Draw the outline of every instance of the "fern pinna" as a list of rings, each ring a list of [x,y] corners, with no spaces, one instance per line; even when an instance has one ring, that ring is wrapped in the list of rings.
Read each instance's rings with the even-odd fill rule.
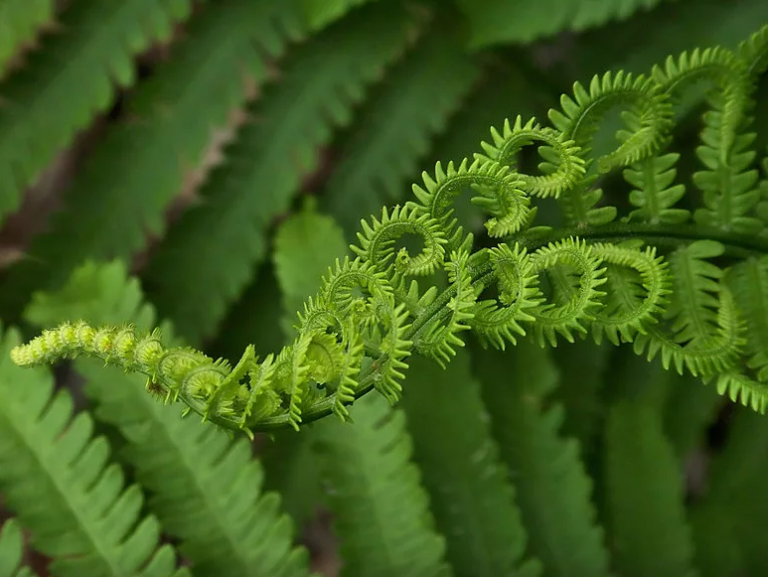
[[[141,334],[131,326],[92,327],[83,322],[68,322],[11,351],[15,363],[33,365],[85,354],[148,376],[147,388],[168,400],[181,400],[205,419],[246,433],[300,425],[333,413],[347,420],[348,405],[374,388],[393,403],[399,399],[409,358],[415,351],[445,366],[463,343],[461,334],[472,330],[484,344],[503,349],[530,331],[542,346],[590,335],[597,342],[632,343],[636,353],[714,383],[719,391],[761,412],[768,408],[768,323],[768,235],[766,183],[760,182],[749,130],[753,91],[768,62],[768,26],[733,51],[716,48],[685,53],[642,76],[611,72],[573,89],[549,115],[552,127],[519,118],[491,131],[492,138],[472,160],[437,165],[433,176],[424,172],[422,185],[413,185],[414,199],[363,222],[353,257],[338,261],[299,315],[298,336],[278,354],[259,358],[251,345],[234,365],[191,348],[164,346],[159,330]],[[696,194],[675,183],[677,154],[669,149],[677,99],[686,87],[701,80],[712,84],[697,156],[702,168],[692,176]],[[453,199],[469,188],[476,193],[471,202],[488,212],[487,237],[476,239],[454,217]],[[618,207],[602,205],[601,177],[617,167],[633,189],[628,200],[632,208],[620,217]],[[626,108],[614,150],[598,156],[591,147],[601,121],[617,107]],[[536,226],[537,210],[554,198],[561,209],[562,226]],[[539,145],[539,174],[524,173],[519,161],[524,146]],[[406,247],[414,240],[422,245],[417,252]]]

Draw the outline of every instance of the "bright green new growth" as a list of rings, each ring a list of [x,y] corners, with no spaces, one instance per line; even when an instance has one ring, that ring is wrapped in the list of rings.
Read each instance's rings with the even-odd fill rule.
[[[485,344],[500,348],[531,331],[542,345],[556,346],[559,337],[571,341],[591,334],[595,342],[632,343],[636,353],[715,383],[719,391],[763,413],[768,406],[768,333],[762,312],[768,304],[768,227],[751,144],[755,135],[749,132],[752,93],[768,62],[768,26],[733,52],[719,48],[682,54],[645,77],[620,73],[594,77],[588,88],[575,83],[572,96],[562,96],[560,111],[549,112],[554,129],[518,119],[492,131],[492,139],[473,160],[436,166],[434,177],[424,173],[423,184],[413,186],[415,199],[363,222],[354,259],[348,258],[329,271],[318,294],[304,305],[295,341],[278,354],[259,359],[251,345],[234,366],[190,348],[165,348],[158,331],[140,335],[131,326],[95,328],[83,323],[65,323],[11,352],[14,362],[27,366],[85,354],[148,376],[148,388],[170,400],[183,400],[191,409],[224,427],[250,432],[299,425],[332,413],[347,420],[349,404],[374,388],[393,403],[399,399],[409,356],[415,351],[445,366],[463,343],[460,333],[473,330]],[[673,184],[678,155],[669,151],[676,98],[690,83],[704,79],[713,85],[697,155],[705,167],[692,178],[704,201],[694,212],[681,207],[684,186]],[[481,246],[453,215],[453,198],[469,188],[477,194],[471,201],[490,214],[485,226],[496,246]],[[634,209],[621,218],[616,207],[601,205],[602,191],[594,186],[602,174],[620,166],[633,189],[628,201]],[[616,149],[599,157],[590,148],[602,119],[616,107],[624,107],[625,129],[618,132]],[[534,226],[538,207],[531,205],[534,198],[557,198],[565,225],[561,228]],[[522,172],[517,163],[521,149],[535,143],[543,159],[538,176]],[[417,254],[405,247],[414,236],[422,243]]]

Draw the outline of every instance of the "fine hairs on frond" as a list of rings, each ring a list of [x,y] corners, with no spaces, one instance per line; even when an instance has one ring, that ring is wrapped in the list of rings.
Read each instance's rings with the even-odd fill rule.
[[[332,413],[347,420],[347,406],[374,388],[392,403],[399,401],[411,354],[420,354],[446,366],[464,344],[462,334],[473,330],[484,344],[504,348],[530,332],[543,347],[588,336],[617,345],[632,342],[636,354],[660,358],[664,367],[691,373],[759,412],[768,408],[768,333],[760,314],[768,300],[768,223],[749,128],[753,91],[768,62],[768,27],[733,51],[717,48],[686,53],[641,77],[620,72],[595,77],[588,85],[574,84],[572,95],[561,97],[561,110],[550,110],[551,127],[519,118],[504,123],[472,161],[440,163],[413,188],[414,198],[363,222],[353,257],[340,260],[329,270],[318,293],[304,304],[294,341],[277,354],[259,358],[251,345],[236,364],[210,358],[196,349],[165,346],[158,331],[142,333],[129,326],[92,327],[83,322],[66,323],[13,350],[14,362],[30,366],[85,354],[148,376],[148,386],[170,400],[180,400],[209,421],[247,433],[284,427],[298,427]],[[687,192],[675,179],[678,154],[671,151],[674,102],[691,80],[709,80],[712,88],[696,157],[703,166],[692,178],[703,202],[692,212],[676,206]],[[475,193],[471,201],[487,212],[487,236],[477,239],[457,223],[452,202],[469,188]],[[632,188],[628,215],[603,203],[602,191],[595,186],[601,174],[619,169]],[[591,142],[604,118],[617,107],[623,110],[625,128],[617,133],[615,150],[596,157]],[[564,227],[535,226],[538,199],[555,198],[562,212]],[[520,150],[534,143],[542,159],[539,175],[524,174],[516,163]],[[420,249],[411,249],[413,236],[420,241]]]

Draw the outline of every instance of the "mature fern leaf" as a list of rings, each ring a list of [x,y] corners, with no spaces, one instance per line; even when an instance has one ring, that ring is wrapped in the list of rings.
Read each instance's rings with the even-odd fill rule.
[[[591,485],[579,456],[579,442],[559,436],[564,416],[560,404],[545,411],[546,397],[557,384],[557,371],[546,349],[539,348],[529,340],[521,340],[517,346],[503,353],[478,349],[474,351],[476,372],[483,382],[483,396],[491,416],[493,432],[500,445],[502,457],[514,474],[513,479],[524,524],[530,538],[530,552],[542,561],[545,575],[581,577],[585,575],[608,576],[608,554],[603,542],[603,531],[595,523],[595,511],[590,501]]]
[[[373,98],[365,104],[340,154],[340,159],[326,186],[323,206],[334,215],[350,238],[354,238],[361,219],[379,211],[382,205],[401,203],[408,190],[408,181],[418,174],[419,161],[429,149],[431,138],[445,129],[449,115],[456,110],[477,79],[480,72],[479,66],[438,22],[414,50],[395,66]]]
[[[480,384],[471,373],[467,351],[459,351],[446,372],[430,359],[416,357],[410,363],[407,388],[404,394],[403,406],[414,443],[414,456],[422,471],[425,485],[429,491],[438,529],[447,537],[447,557],[457,577],[510,576],[536,576],[542,574],[539,561],[521,563],[526,546],[527,537],[506,468],[501,462],[497,445],[491,437],[488,415],[480,396]]]
[[[153,77],[139,86],[127,105],[128,120],[110,130],[76,177],[73,188],[67,192],[63,209],[55,215],[49,233],[35,239],[25,259],[11,273],[3,296],[6,309],[20,310],[33,289],[58,287],[65,282],[72,269],[88,258],[127,258],[145,246],[147,232],[157,235],[163,231],[167,205],[183,187],[187,171],[199,162],[211,139],[213,128],[226,125],[228,113],[245,102],[246,90],[242,77],[244,72],[256,80],[262,80],[266,73],[262,48],[275,56],[281,51],[285,42],[283,29],[295,30],[296,12],[292,2],[251,2],[247,0],[226,0],[207,6],[191,21],[183,40],[174,46],[171,59],[160,66]]]
[[[272,256],[283,302],[283,312],[281,320],[286,340],[293,339],[294,327],[298,320],[296,313],[307,299],[317,292],[323,275],[335,260],[344,256],[348,249],[341,229],[331,218],[316,212],[313,198],[300,213],[283,222],[276,233],[274,250]],[[298,433],[294,431],[278,431],[272,443],[266,446],[262,457],[266,472],[266,485],[269,489],[278,491],[283,499],[284,507],[299,524],[307,519],[321,500],[318,470],[312,449],[315,436],[314,428]],[[251,325],[250,332],[259,327]]]
[[[140,517],[143,497],[137,484],[124,489],[124,474],[117,464],[109,464],[109,447],[104,437],[93,438],[93,421],[88,413],[80,413],[73,418],[73,400],[66,390],[53,394],[53,380],[46,369],[20,372],[9,358],[10,349],[21,341],[16,331],[7,331],[0,347],[0,485],[6,502],[32,534],[32,544],[38,550],[54,559],[50,567],[53,575],[65,577],[187,576],[185,568],[177,571],[174,550],[169,544],[159,548],[160,526],[154,517]]]
[[[305,19],[308,25],[311,30],[318,30],[341,18],[350,10],[372,0],[302,0],[302,5]]]
[[[744,574],[749,575],[764,575],[768,570],[768,559],[766,559],[765,551],[768,544],[768,533],[764,521],[768,513],[768,502],[764,490],[764,481],[768,472],[768,460],[764,456],[758,460],[756,469],[744,481],[730,511],[736,520],[735,536],[741,552],[740,556],[743,560]],[[753,432],[763,440],[766,436],[766,425],[764,417]]]
[[[259,463],[252,459],[250,445],[243,439],[233,443],[220,429],[204,425],[197,419],[182,420],[178,408],[159,403],[144,391],[144,380],[84,359],[75,362],[75,369],[87,379],[86,394],[98,403],[97,418],[116,427],[129,442],[123,456],[135,470],[137,479],[150,492],[149,507],[159,518],[165,531],[181,541],[179,549],[193,564],[193,574],[200,577],[220,575],[224,567],[228,576],[257,577],[289,577],[306,575],[308,559],[304,549],[292,549],[292,522],[279,511],[279,497],[273,493],[261,494],[263,473]],[[79,317],[94,323],[116,323],[131,321],[140,328],[148,329],[156,324],[154,310],[144,302],[136,279],[127,279],[125,267],[118,262],[104,266],[86,265],[77,270],[61,292],[49,294],[39,294],[26,313],[27,319],[36,325],[52,325],[66,318]]]
[[[252,113],[258,117],[241,130],[237,142],[226,151],[228,162],[214,171],[201,193],[202,205],[186,212],[162,243],[148,267],[145,278],[148,294],[163,315],[173,319],[180,333],[192,340],[211,334],[221,320],[228,306],[245,288],[253,273],[253,266],[266,255],[265,230],[273,218],[288,208],[292,198],[300,188],[302,175],[315,167],[317,148],[329,139],[333,126],[349,122],[352,108],[362,97],[366,85],[378,76],[406,42],[409,20],[400,6],[374,2],[324,31],[296,51],[281,73],[280,82],[268,88]]]
[[[703,577],[742,574],[746,575],[759,574],[747,571],[747,554],[751,551],[751,563],[755,563],[755,552],[763,557],[761,564],[765,566],[765,548],[768,543],[768,533],[765,529],[764,521],[768,503],[762,494],[765,476],[768,472],[768,430],[764,416],[752,411],[738,409],[733,419],[726,445],[713,459],[709,469],[707,493],[693,509],[692,518],[696,548],[696,561]]]
[[[56,3],[52,0],[5,0],[0,6],[0,76],[11,57],[26,44],[34,39],[42,25],[53,18]]]
[[[5,521],[0,530],[0,577],[36,577],[35,573],[27,566],[22,565],[24,549],[23,536],[17,520],[12,519]]]
[[[615,570],[624,577],[656,576],[682,577],[697,575],[692,567],[693,549],[690,532],[685,516],[680,466],[671,446],[664,435],[660,413],[652,406],[636,400],[624,400],[616,403],[610,408],[606,426],[605,487],[609,503],[610,535]]]
[[[421,484],[418,470],[411,460],[412,441],[406,430],[405,416],[402,411],[392,408],[380,394],[370,394],[356,402],[352,410],[353,425],[334,420],[326,420],[318,425],[318,453],[324,477],[328,485],[328,500],[335,519],[335,531],[340,540],[340,552],[344,563],[341,575],[345,577],[419,577],[450,576],[451,572],[444,560],[445,540],[434,531],[434,523],[429,510],[428,497]]]
[[[707,428],[716,420],[718,409],[723,405],[723,398],[714,387],[703,386],[700,380],[688,374],[683,375],[673,375],[664,416],[664,430],[676,454],[681,461],[693,451],[705,443]]]
[[[61,16],[57,34],[46,35],[41,48],[30,55],[27,65],[0,84],[2,103],[0,109],[0,217],[18,206],[20,193],[52,159],[56,152],[68,145],[75,133],[88,125],[94,115],[108,106],[112,99],[115,83],[123,86],[133,83],[135,74],[132,57],[145,49],[154,40],[168,38],[175,23],[186,18],[191,10],[191,2],[187,0],[140,0],[133,2],[114,2],[110,0],[71,3]]]
[[[536,2],[517,2],[513,0],[494,1],[490,0],[457,0],[457,4],[462,8],[470,23],[471,34],[470,45],[477,48],[499,43],[526,43],[544,36],[549,36],[566,29],[579,30],[602,25],[614,20],[628,18],[641,9],[649,9],[660,2],[660,0],[543,0]]]
[[[562,431],[564,435],[575,438],[580,442],[586,453],[591,452],[594,445],[595,437],[599,432],[606,407],[603,393],[610,355],[613,349],[607,342],[597,347],[593,342],[584,340],[559,346],[553,352],[553,358],[558,366],[559,383],[554,395],[565,406],[565,418]]]

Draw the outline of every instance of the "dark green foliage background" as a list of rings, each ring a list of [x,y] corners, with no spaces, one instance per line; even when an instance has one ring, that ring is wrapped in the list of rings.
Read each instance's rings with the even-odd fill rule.
[[[0,366],[0,513],[6,521],[0,539],[0,577],[170,575],[268,577],[309,575],[388,576],[727,576],[768,574],[765,477],[768,472],[768,421],[719,397],[713,389],[645,362],[627,350],[584,343],[543,350],[526,342],[503,353],[485,351],[472,340],[445,371],[426,359],[412,359],[402,404],[393,410],[374,393],[355,404],[352,426],[326,420],[298,433],[283,432],[248,443],[190,419],[148,397],[142,380],[82,359],[53,372],[20,370],[8,361],[8,350],[22,338],[66,319],[84,318],[93,323],[133,322],[145,329],[162,323],[175,339],[234,361],[249,342],[260,355],[278,351],[290,336],[296,314],[334,260],[345,255],[361,219],[408,198],[423,169],[469,156],[505,118],[545,116],[574,82],[608,70],[643,73],[670,54],[715,45],[734,47],[768,20],[765,0],[454,0],[205,0],[0,0],[0,318],[5,329]],[[693,93],[680,109],[676,150],[690,152],[677,167],[684,182],[692,170],[704,95]],[[603,187],[610,204],[626,204],[628,185],[613,176]],[[760,152],[768,145],[768,108],[757,106],[755,127]],[[467,227],[482,231],[482,219],[468,203],[458,211]],[[768,102],[768,84],[758,89],[758,103]]]

